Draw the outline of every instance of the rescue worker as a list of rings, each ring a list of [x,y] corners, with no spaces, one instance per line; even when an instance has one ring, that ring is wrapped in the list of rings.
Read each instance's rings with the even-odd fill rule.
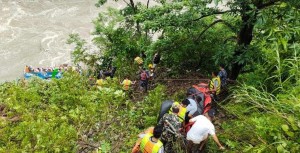
[[[215,132],[215,128],[213,124],[212,125],[212,120],[213,120],[215,115],[215,111],[214,109],[210,109],[205,115],[200,115],[195,117],[189,120],[191,121],[188,122],[195,122],[191,129],[189,130],[187,134],[188,146],[189,153],[197,152],[197,150],[202,150],[208,139],[208,135],[211,135],[216,144],[219,146],[219,149],[223,150],[225,149],[219,141],[217,136]]]
[[[140,89],[145,92],[147,92],[148,86],[148,84],[149,74],[147,73],[145,68],[143,68],[140,73]]]
[[[142,139],[140,145],[140,152],[143,153],[164,153],[164,148],[163,144],[159,139],[162,133],[162,127],[160,126],[156,126],[153,131],[153,134],[149,133],[145,134]]]
[[[124,86],[121,88],[125,91],[131,90],[130,89],[130,87],[131,85],[136,83],[136,81],[132,81],[127,78],[129,77],[126,77],[125,80],[122,80],[124,81],[119,83]]]
[[[150,75],[149,73],[150,80],[153,80],[154,78],[154,68],[152,64],[149,64],[148,66],[150,73],[149,71]]]
[[[102,78],[98,79],[97,78],[96,84],[98,87],[102,87],[105,83],[104,79]]]
[[[138,134],[139,138],[136,143],[132,150],[132,153],[138,153],[138,152],[140,149],[140,144],[142,140],[142,138],[146,135],[144,134],[149,134],[147,133],[152,134],[153,134],[154,129],[153,125],[152,127],[150,127],[144,131],[139,134],[139,136]]]
[[[143,64],[143,59],[140,57],[138,56],[134,59],[135,63],[136,63],[140,66],[144,65]]]
[[[194,88],[189,88],[187,91],[187,99],[188,99],[190,103],[187,107],[187,110],[188,114],[186,118],[188,120],[185,122],[189,122],[187,121],[194,116],[200,115],[199,111],[198,110],[199,108],[195,100],[195,96],[194,95],[196,92]]]
[[[164,127],[163,130],[162,136],[161,137],[161,141],[163,142],[165,150],[166,153],[175,153],[173,149],[173,145],[176,141],[176,134],[179,133],[180,127],[181,129],[181,124],[180,120],[178,116],[179,111],[179,107],[175,104],[173,105],[172,106],[172,112],[171,114],[167,113],[161,118],[158,124],[159,125]]]
[[[30,71],[29,66],[26,65],[24,70],[24,74],[27,73],[31,72]]]
[[[100,72],[97,76],[96,86],[97,85],[99,87],[103,86],[105,83],[104,78],[103,80],[102,70],[100,70]]]
[[[218,94],[219,96],[221,85],[220,77],[218,76],[218,72],[212,72],[212,80],[210,82],[209,87],[209,91],[213,93],[213,94],[217,96]]]
[[[159,64],[160,60],[161,57],[159,52],[158,52],[154,54],[153,61],[153,68],[156,68],[157,64]]]
[[[107,77],[113,78],[115,73],[117,69],[118,68],[114,66],[112,67],[111,67],[109,71],[103,72],[103,74],[106,78]]]
[[[183,123],[184,119],[185,121],[185,116],[187,111],[186,107],[190,104],[190,101],[187,99],[183,100],[180,104],[179,102],[175,102],[171,105],[177,105],[179,108],[179,113],[176,115],[178,116],[181,123]],[[170,114],[174,112],[172,112],[172,106],[171,109],[169,111]]]
[[[224,66],[225,65],[221,64],[219,66],[220,71],[219,71],[218,75],[221,81],[221,88],[225,88],[225,87],[227,84],[227,73],[225,69],[224,70]]]

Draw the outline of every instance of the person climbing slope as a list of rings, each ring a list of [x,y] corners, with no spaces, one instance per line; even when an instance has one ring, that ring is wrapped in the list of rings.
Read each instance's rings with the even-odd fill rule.
[[[154,54],[153,59],[153,68],[157,68],[155,67],[159,64],[161,57],[159,52],[158,52]]]
[[[131,90],[130,89],[130,87],[131,85],[136,83],[136,81],[132,81],[127,78],[129,77],[126,77],[125,80],[122,80],[124,81],[119,83],[124,86],[121,88],[125,91]]]
[[[224,66],[225,65],[221,64],[219,66],[220,72],[219,70],[218,77],[220,78],[221,82],[221,88],[225,88],[227,84],[227,73],[225,69],[224,70]]]
[[[221,81],[219,75],[218,77],[218,72],[212,72],[212,78],[210,82],[209,87],[210,92],[217,96],[218,95],[219,95],[221,87]]]
[[[140,145],[140,152],[143,153],[164,153],[164,148],[163,144],[159,139],[162,133],[162,127],[160,126],[156,126],[153,131],[153,134],[149,133],[145,134],[142,139]]]
[[[187,98],[186,99],[191,103],[187,106],[186,110],[187,108],[188,116],[187,114],[186,119],[189,119],[195,116],[200,115],[199,111],[198,110],[199,108],[196,101],[194,93],[195,93],[194,88],[189,88],[187,91],[186,96],[187,94]],[[189,120],[185,121],[188,122],[188,121]]]
[[[179,111],[177,115],[178,116],[181,123],[183,123],[184,119],[185,121],[185,116],[187,111],[186,107],[190,104],[190,101],[187,99],[183,100],[180,104],[179,102],[175,102],[171,105],[177,105],[179,109]],[[169,114],[173,113],[172,110],[172,106],[169,111]]]
[[[136,141],[135,145],[132,150],[131,153],[138,153],[140,149],[140,144],[142,140],[143,137],[147,134],[148,134],[148,133],[153,135],[154,127],[152,126],[146,129],[146,130],[142,132],[138,135],[139,139]]]
[[[182,127],[181,124],[179,117],[178,118],[179,109],[178,105],[177,105],[173,103],[172,106],[172,112],[171,114],[167,113],[161,118],[158,124],[159,125],[164,127],[161,139],[164,145],[165,151],[167,153],[175,153],[175,151],[173,149],[173,145],[176,141],[176,134],[179,133],[180,128]]]
[[[225,148],[221,145],[215,132],[215,128],[213,124],[212,123],[213,120],[215,115],[215,111],[214,109],[210,109],[205,115],[199,115],[189,120],[191,121],[188,122],[195,122],[191,129],[189,130],[187,134],[188,146],[189,153],[192,153],[196,151],[197,150],[202,150],[208,139],[208,135],[211,135],[216,144],[219,146],[219,149],[224,150]]]
[[[141,57],[137,56],[134,60],[134,62],[138,64],[140,66],[144,65],[143,64],[143,59]]]
[[[149,75],[146,70],[145,68],[142,68],[140,72],[140,88],[143,92],[147,92],[148,87],[148,83]]]

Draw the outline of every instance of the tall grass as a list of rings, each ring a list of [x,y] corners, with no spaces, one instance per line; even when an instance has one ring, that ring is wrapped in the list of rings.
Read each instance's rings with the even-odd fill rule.
[[[269,53],[269,60],[261,66],[271,76],[267,78],[263,82],[254,84],[257,86],[248,85],[247,83],[242,83],[238,86],[232,89],[232,93],[228,98],[229,103],[220,107],[227,111],[228,117],[233,117],[222,124],[223,131],[221,138],[225,139],[227,145],[230,149],[242,152],[300,152],[299,138],[300,136],[300,85],[299,77],[300,79],[300,57],[299,53],[300,45],[295,43],[287,51],[283,51],[275,43],[274,51]],[[260,75],[261,70],[252,73],[255,75]],[[249,80],[253,82],[258,80]]]

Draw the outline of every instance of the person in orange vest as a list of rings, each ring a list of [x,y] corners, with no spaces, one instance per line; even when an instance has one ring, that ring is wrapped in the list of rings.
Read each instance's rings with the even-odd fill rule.
[[[132,81],[127,78],[129,77],[126,77],[124,81],[123,79],[123,82],[119,82],[122,83],[120,84],[124,86],[121,88],[125,91],[131,90],[130,89],[130,87],[131,85],[136,83],[136,81]]]
[[[164,153],[164,149],[163,144],[159,139],[162,133],[163,129],[163,127],[161,126],[156,126],[153,131],[153,134],[149,133],[145,134],[142,138],[140,145],[140,152],[143,153]]]
[[[24,73],[29,73],[30,72],[29,68],[30,67],[26,65],[24,71]]]
[[[151,127],[150,127],[144,131],[142,132],[138,135],[139,137],[139,139],[137,140],[135,145],[132,150],[132,153],[138,153],[138,152],[140,149],[140,144],[142,140],[142,137],[144,137],[144,135],[149,133],[152,134],[153,134],[154,128],[152,125]]]

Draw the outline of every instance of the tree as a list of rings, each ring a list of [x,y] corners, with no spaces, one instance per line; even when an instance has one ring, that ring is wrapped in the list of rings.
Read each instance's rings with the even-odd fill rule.
[[[194,39],[197,44],[197,41],[205,41],[206,39],[202,39],[209,29],[215,27],[218,23],[223,23],[224,27],[232,30],[231,33],[227,33],[227,38],[223,37],[223,39],[227,40],[231,39],[235,40],[235,48],[232,53],[232,62],[230,63],[231,71],[230,78],[235,80],[246,65],[250,63],[253,57],[258,55],[256,54],[251,54],[254,46],[251,44],[257,20],[261,17],[263,11],[269,9],[274,9],[284,3],[288,6],[286,10],[294,7],[299,6],[300,2],[293,0],[245,0],[241,1],[236,0],[228,2],[229,10],[221,10],[216,7],[209,8],[206,6],[212,2],[210,1],[171,1],[173,2],[160,1],[160,5],[151,8],[143,11],[135,16],[136,21],[140,21],[141,24],[143,24],[145,29],[155,31],[153,32],[162,31],[163,34],[162,39],[168,37],[168,34],[183,29],[190,34],[189,36]],[[206,24],[208,18],[215,18],[215,20],[211,20],[211,24],[206,25],[199,33],[198,29],[202,22],[202,26]],[[223,16],[232,17],[227,19],[232,19],[233,16],[238,19],[232,24]],[[183,37],[179,38],[181,42],[185,42],[184,34]],[[217,15],[223,15],[221,18]],[[178,47],[175,43],[174,47]],[[237,36],[232,36],[233,33]],[[219,0],[215,2],[221,2]]]
[[[232,3],[231,6],[235,8],[237,5],[239,8],[239,12],[242,20],[242,24],[240,26],[237,38],[237,44],[238,46],[234,54],[235,57],[238,57],[244,54],[248,49],[248,47],[251,43],[253,39],[253,31],[259,15],[260,15],[263,10],[273,6],[273,7],[282,3],[284,3],[284,0],[267,0],[263,1],[259,0],[248,0],[244,1],[237,1]],[[245,67],[245,63],[244,62],[234,61],[232,64],[231,79],[235,80],[238,76],[243,67]],[[293,1],[285,1],[291,3],[291,5],[295,3],[297,1],[291,2]]]

